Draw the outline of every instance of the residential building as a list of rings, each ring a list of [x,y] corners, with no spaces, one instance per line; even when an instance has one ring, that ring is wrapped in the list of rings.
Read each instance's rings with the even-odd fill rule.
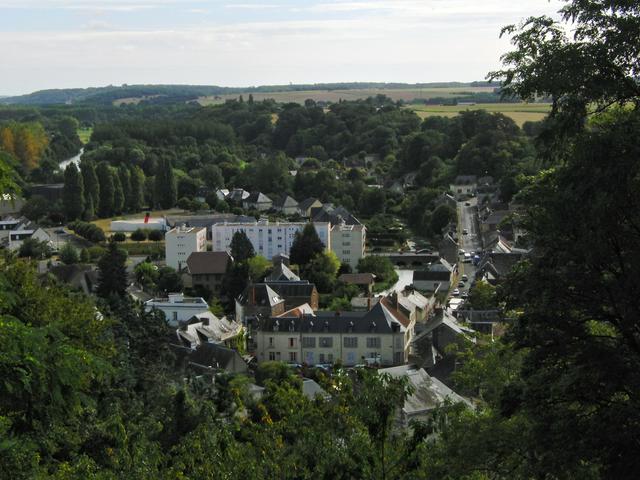
[[[214,252],[202,251],[191,253],[187,259],[187,273],[191,280],[191,286],[194,288],[201,288],[206,289],[219,296],[221,291],[223,279],[229,264],[233,260],[228,252]]]
[[[164,313],[166,321],[170,326],[177,327],[179,322],[188,320],[197,315],[209,311],[209,306],[203,298],[199,297],[186,297],[181,293],[170,293],[167,298],[154,298],[145,302],[145,310],[150,311],[155,309]]]
[[[222,251],[229,250],[234,233],[244,231],[254,247],[256,253],[270,259],[275,255],[283,253],[288,255],[294,240],[296,232],[302,231],[307,223],[301,222],[271,222],[267,220],[238,223],[219,223],[212,226],[212,242],[214,251]],[[330,244],[330,224],[325,222],[314,222],[313,224],[322,242],[329,248]]]
[[[242,205],[243,201],[249,197],[250,193],[243,189],[239,188],[235,188],[228,193],[225,199],[232,203],[238,205]]]
[[[317,312],[313,315],[304,314],[287,317],[256,317],[247,320],[251,327],[251,345],[258,362],[270,360],[278,360],[290,363],[305,363],[310,365],[332,363],[340,360],[343,365],[350,366],[367,363],[375,363],[387,366],[402,364],[405,360],[405,335],[406,329],[384,305],[378,303],[368,312]]]
[[[430,292],[434,292],[438,290],[447,292],[455,280],[457,273],[457,265],[452,265],[444,259],[440,258],[439,261],[429,266],[427,270],[417,270],[413,272],[413,286],[420,291]]]
[[[315,213],[312,219],[313,222],[328,222],[334,225],[345,223],[347,225],[361,225],[361,222],[347,210],[343,207],[335,207],[330,204],[324,204],[322,208]]]
[[[331,230],[331,249],[342,263],[350,265],[353,268],[357,267],[358,261],[365,256],[366,228],[363,224],[348,224],[343,221],[332,225]]]
[[[299,281],[277,282],[268,282],[267,285],[281,297],[285,302],[284,308],[288,310],[304,304],[308,304],[316,311],[319,307],[319,294],[314,284],[304,280]]]
[[[10,230],[8,238],[8,248],[12,250],[19,249],[24,241],[25,240],[31,238],[44,242],[49,242],[50,246],[52,244],[50,235],[43,229],[36,226],[30,229],[24,229],[21,225],[18,230]]]
[[[268,197],[260,192],[252,192],[247,198],[242,201],[243,208],[248,209],[253,209],[261,211],[265,211],[271,209],[273,205],[273,201]]]
[[[285,300],[281,297],[267,284],[262,283],[249,285],[235,301],[235,316],[238,321],[244,322],[247,317],[260,315],[269,317],[279,315],[285,312]]]
[[[370,294],[372,293],[373,285],[374,285],[376,276],[371,273],[346,273],[339,276],[338,280],[346,284],[351,284],[356,285],[362,288],[363,293]]]
[[[301,215],[307,218],[312,218],[314,214],[322,209],[323,205],[318,199],[314,198],[308,198],[298,203],[298,208]]]
[[[206,311],[195,315],[187,321],[181,322],[176,330],[176,336],[179,344],[194,349],[205,343],[211,343],[222,344],[230,346],[244,330],[241,323],[229,320],[225,317],[221,318],[216,317],[212,312]]]
[[[187,260],[192,253],[206,251],[206,229],[204,228],[179,226],[172,229],[165,234],[165,242],[166,264],[174,269],[179,270],[186,266]]]
[[[240,355],[238,351],[227,347],[222,344],[204,342],[193,349],[185,346],[172,344],[170,345],[177,358],[177,364],[182,366],[182,370],[189,370],[201,375],[206,373],[213,374],[223,370],[229,373],[238,374],[244,374],[248,373],[248,365],[244,358]]]
[[[294,215],[300,213],[297,201],[288,195],[284,195],[273,202],[273,208],[278,211],[286,215]]]
[[[438,246],[438,252],[441,257],[451,264],[457,263],[459,256],[459,246],[457,242],[450,233],[446,233],[443,237]]]
[[[389,375],[394,378],[407,378],[409,384],[412,388],[412,393],[406,398],[402,407],[397,414],[396,423],[400,428],[409,429],[411,422],[416,421],[427,423],[432,420],[436,409],[448,403],[463,403],[469,407],[473,407],[470,402],[456,393],[438,379],[429,375],[425,370],[414,365],[403,365],[389,368],[380,369],[377,373]]]
[[[460,175],[455,178],[454,182],[450,184],[449,190],[454,194],[455,198],[459,200],[463,198],[472,196],[475,194],[477,186],[477,175]]]
[[[265,283],[286,282],[296,282],[300,281],[300,277],[293,272],[287,265],[281,262],[276,263],[274,256],[274,261],[275,265],[271,273],[264,278]]]
[[[60,264],[51,267],[48,271],[60,281],[68,285],[75,290],[79,290],[88,295],[93,293],[98,283],[98,271],[93,265],[81,265],[77,264],[69,265]]]

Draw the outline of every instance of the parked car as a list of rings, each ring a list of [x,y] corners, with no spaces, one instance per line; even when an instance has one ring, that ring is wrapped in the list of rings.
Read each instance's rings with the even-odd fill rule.
[[[465,283],[463,281],[459,281],[458,283],[458,287],[461,288],[465,286]]]
[[[463,235],[467,235],[468,234],[468,230],[467,229],[463,229]]]
[[[464,282],[468,281],[468,276],[465,274],[463,274],[461,278]]]
[[[453,290],[452,293],[453,296],[459,296],[460,294],[459,288],[458,290],[457,288]]]
[[[468,296],[468,292],[464,291],[463,293],[462,291],[461,297],[464,298],[468,298],[469,294]]]
[[[465,202],[465,206],[470,206],[471,205],[470,202]]]

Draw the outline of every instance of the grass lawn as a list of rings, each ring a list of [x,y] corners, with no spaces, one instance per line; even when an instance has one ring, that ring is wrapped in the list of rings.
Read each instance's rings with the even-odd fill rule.
[[[451,106],[445,105],[412,105],[405,107],[414,111],[422,118],[433,116],[438,116],[453,117],[466,110],[485,110],[491,112],[500,112],[511,118],[520,126],[527,121],[537,121],[541,120],[547,115],[551,108],[551,104],[511,103],[497,103],[495,104],[486,104],[464,105]]]
[[[83,144],[87,144],[89,142],[91,135],[93,131],[93,128],[89,127],[90,128],[80,128],[76,131],[80,139]]]

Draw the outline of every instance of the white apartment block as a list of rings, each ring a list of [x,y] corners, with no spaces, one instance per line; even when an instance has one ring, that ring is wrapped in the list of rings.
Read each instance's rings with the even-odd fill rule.
[[[148,311],[155,309],[162,311],[168,324],[173,327],[178,326],[179,322],[188,320],[197,315],[209,311],[209,306],[203,298],[199,297],[186,297],[181,293],[172,293],[166,298],[155,298],[145,302],[145,310]]]
[[[359,260],[365,256],[366,227],[360,224],[356,225],[348,225],[344,223],[333,225],[331,229],[331,249],[343,264],[349,264],[352,268],[356,268]]]
[[[307,223],[301,222],[269,222],[267,219],[250,223],[219,223],[212,226],[212,235],[213,251],[228,251],[234,234],[238,231],[244,231],[251,242],[256,253],[265,257],[270,260],[274,256],[281,253],[289,255],[296,233],[303,230]],[[314,222],[313,224],[322,242],[328,249],[331,245],[330,224],[326,222]]]
[[[166,265],[178,270],[185,267],[187,260],[192,253],[206,251],[206,229],[203,227],[189,227],[179,226],[172,229],[165,234],[165,245]]]

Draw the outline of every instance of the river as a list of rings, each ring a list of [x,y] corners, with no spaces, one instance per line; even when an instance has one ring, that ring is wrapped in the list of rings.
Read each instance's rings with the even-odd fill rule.
[[[79,166],[80,157],[81,157],[84,151],[84,147],[82,147],[77,155],[74,156],[59,163],[59,166],[60,170],[64,171],[68,165],[72,163],[76,164],[76,166]]]

